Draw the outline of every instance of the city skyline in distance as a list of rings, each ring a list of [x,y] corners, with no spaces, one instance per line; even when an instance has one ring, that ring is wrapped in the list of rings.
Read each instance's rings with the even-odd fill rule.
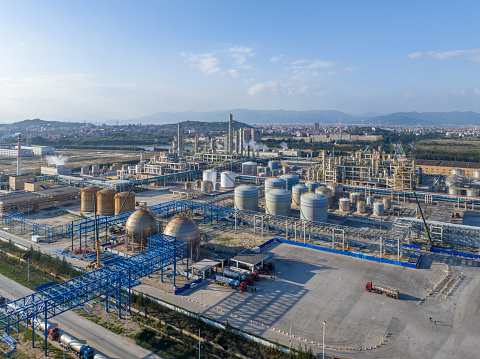
[[[333,3],[311,1],[282,6],[276,2],[245,2],[236,4],[217,1],[154,2],[138,4],[112,1],[72,3],[25,1],[21,0],[4,6],[0,15],[1,52],[0,67],[0,123],[7,123],[32,118],[61,121],[104,121],[137,119],[160,112],[211,112],[229,108],[259,110],[337,110],[349,114],[412,112],[480,111],[480,84],[474,75],[480,68],[480,48],[473,35],[480,30],[476,16],[480,9],[480,4],[469,0],[461,6],[439,2],[434,7],[409,1],[399,4],[389,4],[377,1],[367,4],[353,2]]]

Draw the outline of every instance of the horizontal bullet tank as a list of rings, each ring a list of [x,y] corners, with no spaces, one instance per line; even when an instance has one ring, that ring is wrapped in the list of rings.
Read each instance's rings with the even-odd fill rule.
[[[318,222],[322,222],[326,223],[328,219],[328,198],[323,195],[315,193],[306,193],[300,197],[300,213],[301,219],[311,221]]]
[[[286,185],[285,189],[291,191],[294,185],[299,184],[299,178],[297,175],[289,174],[285,174],[287,175],[282,175],[280,178],[284,179],[286,181]]]
[[[287,217],[291,216],[291,192],[284,189],[271,189],[266,192],[265,197],[265,205],[266,213],[270,215],[277,216],[283,216]]]
[[[302,195],[308,192],[308,188],[305,185],[301,184],[297,184],[292,187],[292,203],[297,204],[295,205],[300,205],[300,199]]]
[[[258,211],[258,188],[254,186],[248,185],[243,185],[235,187],[234,195],[234,205],[235,209],[242,210],[254,211]]]
[[[265,181],[265,191],[276,188],[285,189],[286,185],[286,181],[284,179],[280,178],[270,178]]]

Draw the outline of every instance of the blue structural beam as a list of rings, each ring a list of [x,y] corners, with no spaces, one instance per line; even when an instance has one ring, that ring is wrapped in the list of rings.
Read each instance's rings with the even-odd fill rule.
[[[62,283],[11,302],[0,307],[0,331],[9,331],[10,327],[42,314],[46,320],[101,296],[115,296],[121,299],[123,289],[130,291],[136,280],[173,265],[187,258],[187,271],[188,269],[188,244],[178,241],[173,237],[160,234],[149,238],[148,250],[140,254],[120,260],[112,264]],[[122,301],[120,299],[118,306],[120,317]]]

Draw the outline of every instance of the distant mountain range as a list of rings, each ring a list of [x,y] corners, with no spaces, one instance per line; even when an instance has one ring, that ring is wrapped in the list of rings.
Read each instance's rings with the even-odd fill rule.
[[[175,113],[167,112],[162,112],[126,121],[120,121],[123,123],[155,123],[159,124],[170,123],[176,123],[186,121],[215,122],[228,121],[228,117],[231,112],[235,120],[250,124],[310,124],[314,123],[329,124],[357,124],[407,126],[432,126],[430,125],[445,126],[480,125],[480,114],[475,112],[401,112],[384,115],[350,115],[340,111],[330,110],[295,111],[273,110],[256,110],[237,109],[228,111],[198,112],[179,112]]]

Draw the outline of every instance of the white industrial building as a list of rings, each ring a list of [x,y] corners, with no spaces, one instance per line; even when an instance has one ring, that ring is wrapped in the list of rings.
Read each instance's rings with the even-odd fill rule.
[[[18,153],[18,151],[15,147],[15,149],[11,148],[0,148],[0,156],[15,157],[17,157]],[[27,157],[34,156],[34,153],[32,149],[22,147],[21,150],[21,156],[23,157]]]
[[[24,149],[30,149],[32,150],[34,155],[40,156],[49,155],[53,155],[55,154],[55,150],[54,147],[48,146],[44,146],[26,145],[22,145],[21,148]],[[18,146],[14,147],[17,148],[17,147]]]

